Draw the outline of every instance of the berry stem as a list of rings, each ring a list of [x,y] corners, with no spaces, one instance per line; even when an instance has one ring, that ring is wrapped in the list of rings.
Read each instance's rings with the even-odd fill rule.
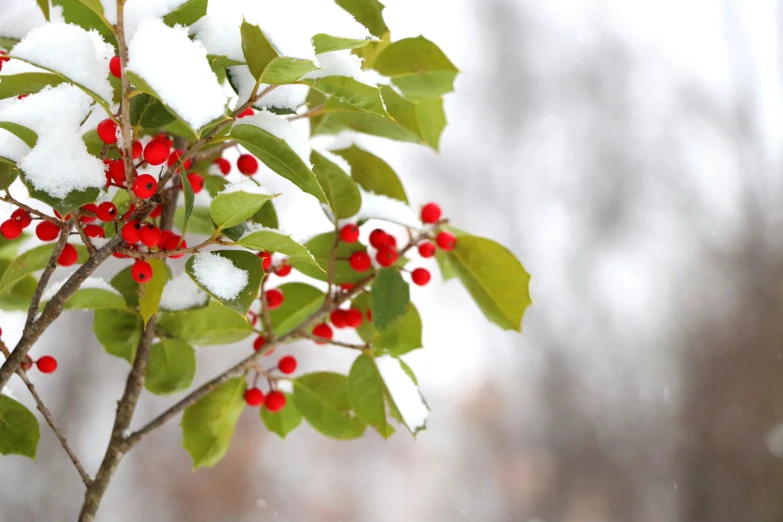
[[[82,224],[80,219],[81,213],[79,210],[73,210],[71,214],[70,220],[76,229],[82,241],[88,250],[90,257],[96,252],[96,248],[89,237],[85,232]]]
[[[47,221],[60,227],[64,226],[64,222],[53,217],[47,215],[23,203],[18,201],[12,197],[8,191],[6,191],[6,196],[0,196],[0,201],[6,202],[23,209],[30,214],[39,218]]]

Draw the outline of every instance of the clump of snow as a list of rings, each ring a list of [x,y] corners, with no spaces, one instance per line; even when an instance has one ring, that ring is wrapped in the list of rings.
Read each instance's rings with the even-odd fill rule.
[[[80,289],[97,289],[109,291],[115,294],[120,295],[117,289],[113,287],[101,277],[88,277],[80,287]],[[46,301],[50,300],[63,286],[68,281],[68,277],[63,280],[50,284],[42,295],[41,300]]]
[[[30,31],[13,49],[12,55],[62,74],[74,82],[87,88],[108,102],[112,101],[112,89],[107,77],[109,61],[114,54],[112,46],[106,43],[96,31],[88,32],[76,25],[55,22],[46,24]]]
[[[279,138],[283,139],[288,145],[305,163],[309,165],[310,147],[301,134],[288,120],[272,113],[268,111],[259,111],[255,115],[242,118],[236,121],[235,126],[240,125],[252,125],[260,128]]]
[[[227,97],[210,67],[206,58],[207,52],[203,46],[189,39],[186,29],[179,27],[171,28],[164,24],[160,19],[143,20],[130,43],[128,70],[133,72],[145,80],[164,102],[192,127],[199,128],[224,114],[227,101]]]
[[[236,183],[230,183],[218,194],[228,194],[238,192],[244,192],[250,194],[269,195],[269,192],[263,187],[249,179]]]
[[[100,0],[104,11],[104,16],[109,23],[116,24],[117,20],[116,4],[116,0]],[[131,3],[129,0],[125,8],[126,12],[128,8],[127,5]],[[128,36],[126,26],[126,37]]]
[[[144,21],[152,19],[161,19],[166,15],[175,10],[188,0],[127,0],[124,9],[124,23],[126,35],[126,39],[130,40]],[[116,21],[116,5],[112,13]],[[112,3],[116,3],[116,1],[108,0]]]
[[[15,162],[19,162],[31,149],[19,138],[15,135],[4,129],[0,129],[0,156]]]
[[[167,282],[164,288],[160,304],[160,308],[171,311],[178,311],[197,307],[205,305],[209,298],[208,294],[201,290],[186,273],[183,273]]]
[[[237,298],[242,290],[247,286],[249,279],[248,272],[237,267],[227,258],[206,252],[202,252],[194,256],[194,261],[192,267],[193,273],[197,281],[212,294],[221,299],[230,300]]]
[[[300,107],[305,103],[309,88],[303,85],[284,85],[278,87],[258,100],[253,106],[259,109],[270,108],[277,108],[294,110]],[[227,69],[231,78],[231,82],[237,89],[237,106],[243,105],[249,98],[255,85],[256,80],[252,75],[246,65],[232,66]],[[260,93],[270,85],[265,84],[261,84],[258,91]]]
[[[62,84],[52,88],[47,88],[22,100],[17,100],[0,110],[0,121],[12,122],[28,128],[37,133],[38,139],[34,148],[19,161],[19,166],[33,187],[57,198],[64,198],[70,191],[104,187],[105,181],[104,167],[101,160],[89,154],[79,132],[81,123],[88,115],[92,106],[92,99],[80,89],[70,84]],[[53,158],[57,159],[55,166],[52,162]]]
[[[29,31],[45,23],[46,21],[40,8],[34,0],[3,0],[2,9],[0,12],[0,35],[7,37],[18,39],[24,38]]]
[[[384,382],[396,406],[409,429],[414,432],[425,427],[429,411],[416,385],[402,367],[401,362],[389,355],[384,355],[375,359],[376,364]]]
[[[359,212],[351,220],[374,219],[378,219],[417,229],[422,228],[422,223],[410,207],[405,202],[387,196],[366,191],[359,186],[362,202]]]
[[[348,50],[340,50],[332,52],[324,53],[318,55],[318,61],[319,69],[308,73],[303,77],[307,79],[316,79],[331,76],[341,76],[350,77],[358,81],[374,87],[378,86],[374,82],[374,77],[362,70],[362,59]]]

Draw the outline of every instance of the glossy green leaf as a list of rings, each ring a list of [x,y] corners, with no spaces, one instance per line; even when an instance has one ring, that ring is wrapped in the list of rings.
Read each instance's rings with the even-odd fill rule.
[[[11,263],[0,278],[0,295],[7,294],[20,280],[38,270],[42,270],[46,267],[55,247],[53,244],[39,246],[24,252],[15,259]],[[74,245],[78,253],[77,263],[81,263],[85,262],[88,256],[86,249],[80,245]]]
[[[270,318],[275,335],[279,337],[291,331],[320,308],[324,300],[324,291],[303,283],[287,283],[277,287],[284,294],[284,300],[281,306],[270,311]]]
[[[356,182],[337,165],[315,150],[311,152],[310,160],[313,165],[313,170],[329,202],[334,216],[340,219],[349,218],[359,212],[362,202],[360,193]]]
[[[214,301],[210,301],[207,307],[174,312],[162,312],[158,322],[158,326],[175,337],[197,346],[206,345],[221,345],[234,343],[242,340],[253,334],[253,329],[249,322],[234,311]]]
[[[251,231],[238,240],[238,244],[246,248],[259,251],[266,250],[283,254],[289,256],[289,262],[294,259],[298,262],[310,263],[325,272],[318,264],[307,248],[295,241],[288,235],[278,231],[265,229],[253,231]]]
[[[406,312],[410,302],[409,287],[396,268],[391,267],[380,270],[372,286],[371,295],[371,303],[374,325],[380,331],[387,330],[395,324]]]
[[[10,455],[14,454],[29,457],[35,461],[40,433],[39,424],[33,413],[20,403],[5,395],[0,395],[0,455]]]
[[[166,395],[187,389],[191,385],[196,373],[196,356],[195,351],[191,345],[179,339],[164,339],[151,347],[144,383],[146,389],[155,395]]]
[[[348,377],[349,392],[352,408],[356,415],[375,428],[380,434],[386,438],[391,434],[388,428],[384,395],[384,382],[373,358],[366,354],[361,354],[354,362],[350,370]]]
[[[399,88],[407,99],[415,101],[440,97],[453,91],[453,83],[459,71],[442,51],[432,42],[420,36],[415,38],[407,38],[394,42],[387,46],[374,62],[373,68],[383,75],[391,78],[394,85]]]
[[[370,86],[360,82],[350,77],[342,76],[328,76],[314,80],[301,80],[301,83],[307,85],[357,109],[375,114],[382,117],[389,118],[390,116],[384,107],[379,88]]]
[[[39,7],[42,11],[45,19],[48,21],[50,20],[50,9],[49,0],[37,0],[37,3]]]
[[[532,303],[528,289],[530,277],[522,265],[507,248],[492,240],[475,236],[462,235],[458,237],[456,248],[447,254],[450,262],[462,283],[487,318],[504,329],[521,331],[522,316],[527,306]]]
[[[207,236],[211,236],[215,230],[214,224],[208,208],[202,207],[195,207],[188,222],[188,230],[189,234],[197,234]],[[174,221],[175,226],[181,230],[183,229],[185,213],[184,207],[180,207],[176,209]]]
[[[272,201],[269,201],[261,207],[261,208],[255,215],[251,217],[251,221],[267,228],[278,228],[279,224],[276,211]]]
[[[292,431],[300,425],[303,417],[294,403],[292,395],[286,394],[286,404],[284,408],[278,412],[272,412],[264,407],[260,408],[260,416],[269,431],[278,434],[283,440]]]
[[[328,372],[318,372],[304,375],[294,380],[294,403],[305,419],[312,427],[325,435],[338,439],[351,439],[359,437],[363,434],[365,427],[361,421],[350,414],[351,406],[348,389],[348,380],[344,375]]]
[[[137,347],[143,333],[143,323],[140,315],[135,311],[126,311],[103,309],[95,310],[94,317],[93,330],[97,338],[107,353],[125,359],[132,364],[135,357]]]
[[[228,184],[225,177],[217,175],[207,175],[204,179],[205,183],[203,184],[212,198],[216,197],[218,193],[225,189]]]
[[[200,136],[198,132],[192,128],[170,107],[163,102],[161,98],[149,84],[143,79],[132,71],[124,71],[125,75],[132,84],[140,91],[155,98],[175,119],[168,123],[165,128],[171,129],[173,124],[177,126],[173,129],[176,130],[175,134],[179,134],[189,139],[198,139]]]
[[[248,124],[242,124],[233,126],[230,136],[238,142],[267,166],[275,172],[293,183],[305,192],[314,196],[322,202],[327,203],[326,198],[314,174],[307,165],[285,141],[258,127]]]
[[[176,25],[190,26],[207,14],[208,0],[188,0],[173,11],[164,16],[163,20],[165,24],[172,27]]]
[[[355,252],[367,250],[361,243],[353,243],[339,242],[334,265],[334,280],[335,284],[355,283],[368,277],[373,272],[369,270],[365,272],[356,272],[350,266],[348,259]],[[333,231],[316,236],[304,244],[314,257],[319,266],[328,271],[335,237]],[[291,259],[291,265],[306,275],[323,281],[327,281],[327,274],[316,268],[311,264],[299,259]]]
[[[130,99],[131,107],[130,115],[132,125],[152,130],[163,128],[177,119],[166,107],[161,101],[147,93],[140,93]]]
[[[71,23],[79,26],[88,31],[92,30],[96,30],[104,40],[116,48],[117,46],[116,39],[111,25],[104,15],[103,6],[99,0],[52,0],[52,5],[62,7],[62,14],[66,23]]]
[[[0,122],[0,128],[5,129],[19,138],[29,147],[34,147],[37,142],[37,134],[29,128],[10,122]]]
[[[420,144],[427,143],[420,134],[395,120],[395,115],[387,111],[392,118],[368,112],[343,102],[335,97],[330,97],[320,111],[324,114],[318,118],[311,118],[312,135],[337,134],[345,130],[351,130],[398,141]],[[384,92],[381,88],[382,100]]]
[[[383,195],[406,202],[408,202],[407,196],[399,177],[387,163],[377,156],[354,145],[348,148],[333,151],[333,153],[345,159],[351,165],[351,177],[366,191]]]
[[[46,192],[35,189],[27,179],[23,171],[21,171],[22,176],[21,179],[28,191],[30,196],[51,206],[63,216],[87,203],[95,202],[99,198],[101,191],[97,188],[92,188],[81,191],[75,190],[68,193],[65,198],[59,198],[53,197]]]
[[[336,51],[340,50],[355,49],[365,47],[371,42],[365,39],[354,39],[337,37],[322,33],[320,33],[313,36],[312,41],[316,54]]]
[[[194,469],[214,466],[227,452],[237,422],[245,406],[244,395],[246,388],[246,381],[242,378],[233,378],[224,383],[191,406],[185,409],[181,423],[183,442],[183,446],[191,456]]]
[[[132,277],[131,272],[132,266],[128,266],[116,274],[110,281],[110,285],[118,291],[123,297],[129,308],[137,308],[139,303],[138,292],[138,284]]]
[[[382,86],[381,91],[383,100],[389,114],[400,124],[421,138],[425,144],[437,151],[439,147],[440,135],[447,124],[441,98],[436,98],[417,101],[410,101],[397,94],[390,86]]]
[[[69,309],[87,310],[92,309],[112,309],[127,310],[128,306],[124,298],[120,293],[100,288],[79,288],[66,302],[64,308]]]
[[[244,65],[244,62],[239,61],[231,59],[226,56],[216,55],[208,55],[207,58],[211,68],[214,70],[218,68],[223,68],[240,65]]]
[[[447,281],[457,277],[457,273],[451,263],[447,252],[438,249],[435,254],[435,258],[439,267],[443,280]]]
[[[8,37],[0,36],[0,48],[10,52],[13,48],[20,41],[17,39]]]
[[[63,82],[63,79],[53,74],[47,73],[30,72],[10,75],[4,75],[0,77],[0,99],[4,99],[38,92],[47,86],[54,86]]]
[[[415,306],[410,302],[405,313],[392,328],[379,332],[372,323],[365,320],[357,331],[363,341],[371,343],[373,352],[378,355],[386,352],[396,356],[400,356],[423,346],[422,337],[422,323],[421,318]],[[352,300],[351,306],[360,310],[366,318],[367,311],[370,307],[370,296],[366,294],[361,294]]]
[[[166,280],[164,262],[160,259],[153,258],[148,260],[153,272],[152,278],[146,283],[139,286],[139,309],[145,327],[151,317],[157,314],[159,306]]]
[[[37,279],[33,276],[27,276],[17,283],[10,292],[0,296],[0,309],[8,311],[22,311],[26,312],[29,308],[32,298],[37,286]],[[10,262],[4,259],[0,259],[0,264],[5,268]]]
[[[248,279],[247,283],[235,298],[229,299],[222,298],[214,293],[213,289],[209,288],[201,283],[194,273],[194,265],[199,257],[193,255],[186,264],[186,271],[193,281],[216,300],[241,315],[245,317],[253,302],[258,298],[260,285],[264,274],[261,259],[254,254],[248,252],[235,250],[210,251],[210,255],[218,256],[228,260],[237,268],[246,272]]]
[[[12,165],[3,161],[0,161],[0,190],[7,190],[20,174],[19,169]]]
[[[241,191],[232,192],[215,196],[209,207],[212,219],[219,229],[223,229],[233,227],[251,218],[267,202],[277,196],[271,195],[247,192]]]
[[[86,132],[82,137],[83,141],[85,144],[88,153],[96,157],[101,157],[101,155],[104,144],[98,135],[96,130],[94,129]],[[109,159],[117,159],[121,158],[118,149],[114,148],[115,149],[109,149],[106,156]],[[119,191],[116,196],[123,193],[127,195],[127,192],[123,191]],[[129,195],[128,200],[129,202]]]
[[[335,0],[337,4],[352,15],[357,21],[368,29],[373,36],[380,37],[389,32],[389,29],[385,23],[383,17],[382,12],[385,6],[377,0]]]
[[[269,84],[284,84],[294,82],[306,74],[317,69],[312,61],[281,56],[268,40],[261,29],[256,25],[243,21],[240,28],[242,39],[242,47],[245,60],[253,77],[260,83]]]

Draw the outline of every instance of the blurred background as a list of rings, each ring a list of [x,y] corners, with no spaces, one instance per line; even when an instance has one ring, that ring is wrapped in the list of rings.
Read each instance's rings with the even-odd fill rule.
[[[415,146],[365,139],[402,176],[412,202],[439,201],[455,225],[503,242],[515,252],[532,275],[533,306],[525,314],[522,336],[490,326],[458,283],[434,284],[412,295],[424,318],[425,348],[405,357],[418,375],[433,414],[416,441],[401,433],[387,442],[371,432],[356,442],[334,442],[303,426],[283,441],[264,430],[254,410],[246,409],[227,457],[214,468],[192,473],[175,422],[146,440],[123,462],[98,514],[99,522],[298,522],[503,521],[526,522],[767,522],[783,520],[783,147],[783,2],[775,0],[386,0],[385,17],[395,39],[422,34],[437,43],[463,72],[446,102],[449,122],[438,154]],[[128,367],[124,361],[106,356],[92,335],[90,315],[71,312],[46,334],[37,352],[57,355],[61,369],[40,382],[42,394],[91,472],[100,462]],[[15,457],[0,460],[0,522],[74,521],[84,489],[51,432],[43,428],[38,463]],[[351,355],[303,344],[292,346],[305,368],[348,368]],[[248,352],[246,344],[200,349],[199,381]],[[137,413],[137,425],[170,402],[146,394]],[[19,314],[1,314],[4,337],[13,343],[19,336]],[[281,212],[282,226],[292,231],[308,227],[290,205]],[[29,399],[17,380],[12,386],[21,401]]]

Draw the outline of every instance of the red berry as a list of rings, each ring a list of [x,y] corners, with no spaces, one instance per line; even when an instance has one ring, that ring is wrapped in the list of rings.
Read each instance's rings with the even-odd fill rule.
[[[60,228],[56,225],[50,222],[46,221],[41,221],[36,227],[36,236],[42,241],[50,241],[54,240],[58,237],[60,232]]]
[[[123,185],[126,180],[125,172],[125,168],[123,160],[117,159],[118,160],[113,160],[108,164],[107,171],[107,179],[114,183],[118,185]]]
[[[285,374],[289,374],[293,373],[296,369],[297,365],[297,361],[295,357],[288,355],[281,358],[278,364],[278,367],[281,372]]]
[[[187,244],[184,238],[174,233],[164,241],[164,250],[174,250],[183,249],[187,248]],[[170,258],[175,259],[181,258],[185,254],[176,254],[172,255],[169,255]]]
[[[62,266],[70,266],[77,262],[78,257],[78,253],[75,247],[71,244],[66,244],[62,252],[58,258],[58,264]]]
[[[457,241],[456,237],[451,233],[447,231],[441,231],[436,237],[436,242],[439,248],[446,251],[450,251],[454,249],[456,245]]]
[[[93,214],[97,211],[97,205],[92,203],[82,205],[81,210],[88,213]],[[82,214],[79,218],[80,221],[84,223],[89,223],[94,222],[97,218],[90,215]]]
[[[204,179],[200,174],[196,173],[190,173],[186,175],[194,194],[199,193],[204,187]]]
[[[175,234],[172,231],[168,230],[161,230],[161,237],[157,245],[160,250],[164,249],[164,245],[166,240]]]
[[[372,265],[370,257],[366,252],[361,251],[359,252],[355,252],[351,255],[349,259],[349,263],[352,269],[358,272],[363,272],[369,270]]]
[[[97,132],[100,138],[104,143],[109,144],[115,144],[117,141],[117,124],[111,119],[107,118],[99,123],[97,127]]]
[[[116,206],[111,202],[106,201],[101,203],[97,208],[96,213],[98,219],[104,222],[109,222],[114,221],[117,211]]]
[[[229,174],[231,170],[231,165],[229,161],[224,158],[220,157],[215,160],[214,163],[217,164],[222,174],[225,175]]]
[[[139,159],[141,156],[143,151],[143,147],[140,141],[136,140],[134,140],[132,144],[131,151],[131,156],[135,161],[135,159]]]
[[[167,159],[169,157],[171,145],[164,139],[156,138],[149,142],[144,149],[144,160],[151,165],[156,166],[163,164]]]
[[[157,180],[151,174],[144,174],[136,178],[136,179],[133,183],[132,190],[136,196],[142,199],[148,199],[157,191]]]
[[[398,254],[396,250],[389,248],[384,247],[384,248],[379,249],[376,255],[376,259],[379,264],[384,267],[388,267],[392,265],[396,262],[398,258]]]
[[[173,142],[171,138],[165,133],[162,132],[157,135],[155,139],[162,140],[170,149],[173,145]]]
[[[436,223],[440,220],[442,211],[438,205],[434,203],[428,203],[423,206],[421,210],[421,218],[423,223],[430,224]]]
[[[149,215],[150,218],[154,219],[160,217],[162,213],[162,205],[157,205]]]
[[[363,321],[363,315],[361,311],[355,308],[351,308],[345,311],[345,319],[347,327],[352,328],[359,328]]]
[[[171,167],[173,165],[179,161],[184,152],[184,151],[180,149],[175,149],[170,155],[167,161],[167,166]],[[187,159],[183,164],[186,171],[190,168],[192,161],[191,159]],[[180,172],[181,168],[177,168],[176,172]]]
[[[19,221],[22,227],[26,228],[30,225],[32,220],[30,213],[23,209],[20,208],[13,211],[10,218]]]
[[[258,351],[262,349],[266,343],[266,341],[265,337],[261,336],[260,336],[254,341],[253,346],[254,351]]]
[[[237,167],[240,172],[245,175],[252,175],[256,173],[258,169],[258,162],[256,158],[251,155],[247,154],[243,154],[238,158],[237,163]]]
[[[121,233],[123,240],[129,244],[137,244],[140,240],[140,234],[142,226],[139,222],[135,220],[131,220],[126,223],[121,229]]]
[[[88,237],[97,238],[105,238],[105,232],[102,226],[93,224],[89,224],[84,227],[84,232]]]
[[[249,107],[248,108],[243,111],[243,112],[239,114],[238,118],[243,118],[249,116],[253,116],[255,113],[253,109],[254,108]]]
[[[52,373],[57,369],[57,362],[55,358],[47,355],[40,358],[36,361],[37,368],[43,373],[47,374]]]
[[[244,397],[247,404],[252,407],[257,407],[264,403],[264,395],[262,391],[258,388],[254,387],[247,390],[245,393]]]
[[[265,407],[271,412],[277,412],[281,410],[285,407],[286,403],[286,396],[281,392],[276,390],[272,391],[265,397],[264,402]]]
[[[420,286],[424,286],[430,281],[431,277],[430,273],[427,269],[423,268],[416,268],[411,274],[412,280],[416,285]]]
[[[146,261],[142,260],[138,260],[132,267],[131,272],[132,277],[137,283],[142,284],[147,283],[151,279],[153,275],[153,271],[151,265]]]
[[[360,232],[358,226],[354,224],[348,224],[343,227],[340,231],[340,236],[341,240],[347,243],[354,243],[358,241]]]
[[[20,365],[21,368],[26,371],[29,371],[32,367],[34,363],[32,359],[29,355],[26,355],[25,358]]]
[[[121,69],[121,61],[119,56],[115,56],[111,58],[109,64],[109,68],[112,75],[117,78],[121,78],[122,74]]]
[[[160,240],[161,236],[161,232],[159,228],[153,224],[149,223],[145,223],[139,232],[139,236],[140,240],[143,244],[149,248],[157,246]]]
[[[387,233],[381,229],[374,229],[371,233],[369,237],[369,241],[371,246],[377,249],[388,245]]]
[[[265,294],[267,305],[269,309],[275,309],[281,306],[284,300],[284,296],[282,292],[278,289],[269,289]]]
[[[291,265],[284,261],[275,269],[275,274],[280,277],[284,277],[288,275],[289,275],[292,270],[292,269]]]
[[[346,314],[345,310],[341,309],[336,309],[330,313],[330,321],[335,328],[341,329],[347,327]]]
[[[21,223],[14,219],[9,219],[0,224],[0,233],[4,238],[8,240],[12,240],[18,238],[22,233],[23,228]]]
[[[272,254],[267,251],[261,251],[256,254],[262,261],[262,267],[265,272],[268,272],[271,266],[272,262]]]
[[[425,241],[418,246],[418,251],[421,256],[425,258],[429,258],[434,256],[436,252],[436,248],[434,244],[428,241]]]
[[[314,327],[312,332],[314,336],[319,337],[326,339],[333,339],[333,331],[329,325],[324,323],[320,323]],[[324,342],[316,341],[319,344],[325,344]]]

